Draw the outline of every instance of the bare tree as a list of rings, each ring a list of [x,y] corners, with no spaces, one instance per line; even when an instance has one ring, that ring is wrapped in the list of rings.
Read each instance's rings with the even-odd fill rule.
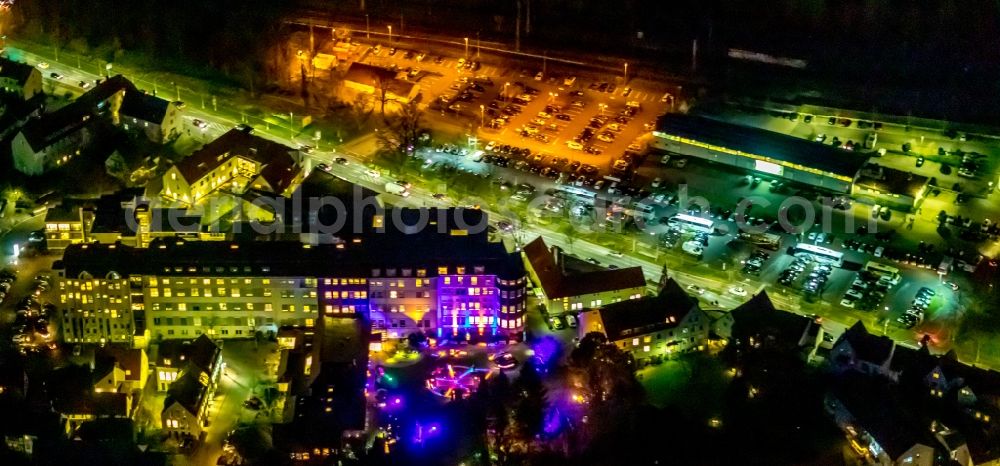
[[[400,154],[411,154],[416,149],[422,131],[421,122],[421,113],[415,101],[401,105],[399,112],[387,116],[383,115],[384,126],[377,130],[377,142],[382,150]]]

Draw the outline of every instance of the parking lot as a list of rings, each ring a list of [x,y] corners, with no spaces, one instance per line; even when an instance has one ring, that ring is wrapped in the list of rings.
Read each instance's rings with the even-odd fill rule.
[[[363,60],[367,63],[398,69],[419,85],[431,117],[478,135],[481,140],[523,147],[549,158],[562,158],[597,167],[602,175],[611,174],[614,161],[628,152],[641,152],[645,146],[639,138],[649,133],[656,116],[671,107],[673,97],[665,98],[665,91],[635,88],[620,83],[621,77],[590,79],[550,70],[540,76],[541,70],[505,68],[502,64],[479,63],[470,52],[470,59],[432,54],[415,50],[394,49],[380,45],[371,49]]]

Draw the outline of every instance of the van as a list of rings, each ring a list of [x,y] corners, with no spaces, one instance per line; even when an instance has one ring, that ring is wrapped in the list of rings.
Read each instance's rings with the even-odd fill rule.
[[[874,204],[871,210],[871,214],[872,218],[878,218],[880,210],[880,206],[878,204]]]

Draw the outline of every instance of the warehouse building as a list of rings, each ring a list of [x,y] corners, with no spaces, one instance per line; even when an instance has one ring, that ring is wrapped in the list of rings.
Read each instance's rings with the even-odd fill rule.
[[[840,193],[850,193],[859,172],[869,158],[867,154],[850,152],[826,145],[760,129],[727,123],[700,116],[673,114],[667,114],[659,117],[652,146],[670,153],[693,157],[741,168]]]

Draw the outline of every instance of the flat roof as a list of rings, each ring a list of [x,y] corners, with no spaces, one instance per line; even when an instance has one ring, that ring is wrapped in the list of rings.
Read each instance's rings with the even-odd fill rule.
[[[665,114],[658,118],[656,132],[699,142],[769,159],[776,162],[799,165],[845,177],[853,178],[869,159],[867,153],[856,153],[843,150],[827,145],[757,128],[733,124],[697,115]]]

